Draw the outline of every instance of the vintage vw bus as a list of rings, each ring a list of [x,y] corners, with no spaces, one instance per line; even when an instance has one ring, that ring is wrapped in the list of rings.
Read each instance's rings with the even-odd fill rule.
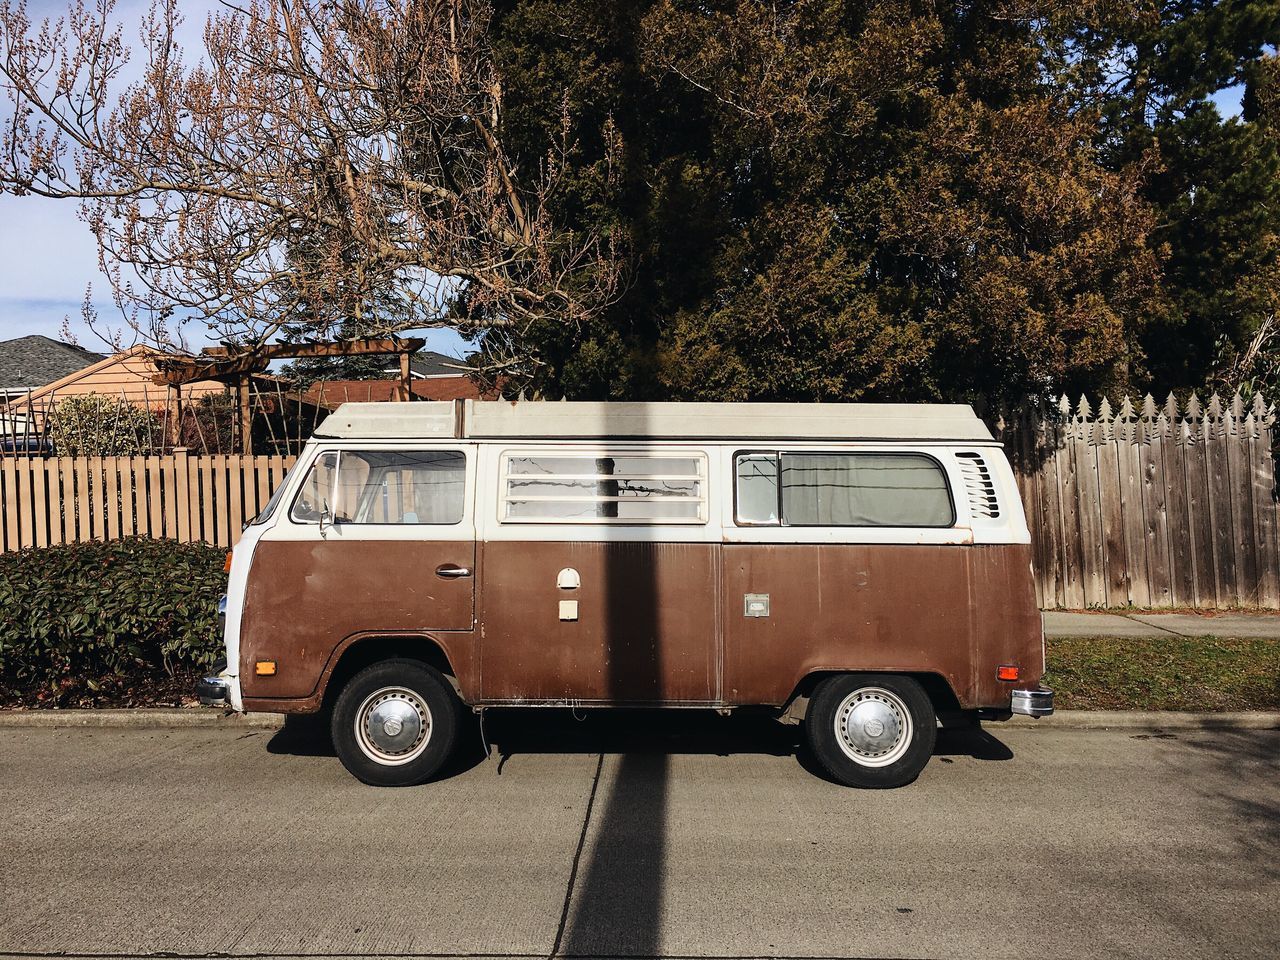
[[[764,704],[805,729],[814,753],[835,778],[851,786],[886,787],[912,781],[930,758],[938,723],[1052,713],[1052,693],[1039,685],[1045,667],[1041,623],[1033,592],[1028,532],[1009,463],[983,423],[964,405],[577,403],[571,402],[348,403],[325,420],[284,483],[235,548],[224,606],[227,669],[202,683],[205,700],[225,700],[233,710],[308,713],[328,709],[336,752],[352,774],[373,785],[408,785],[428,779],[450,754],[470,710],[499,706],[732,708]]]

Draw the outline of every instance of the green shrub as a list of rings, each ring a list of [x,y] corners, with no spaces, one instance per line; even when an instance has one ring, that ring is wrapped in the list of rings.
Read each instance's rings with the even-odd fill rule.
[[[224,550],[204,544],[180,544],[172,540],[130,539],[31,549],[0,555],[0,693],[28,692],[39,687],[53,691],[84,683],[93,691],[104,677],[172,675],[175,670],[207,668],[221,655],[221,638],[217,635],[216,602],[225,589]]]
[[[46,432],[56,454],[60,456],[106,456],[147,454],[163,441],[162,424],[156,414],[138,407],[124,400],[99,394],[72,395],[60,401],[47,417]]]

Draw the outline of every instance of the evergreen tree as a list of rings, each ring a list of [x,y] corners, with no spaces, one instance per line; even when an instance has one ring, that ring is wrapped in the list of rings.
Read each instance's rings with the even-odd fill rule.
[[[1074,7],[1049,1],[1013,17],[1005,4],[840,3],[833,0],[603,3],[515,0],[498,6],[494,55],[507,89],[508,139],[533,157],[568,118],[586,129],[611,121],[620,140],[621,174],[611,189],[602,153],[580,152],[568,220],[627,237],[634,270],[626,295],[572,339],[534,325],[525,340],[541,363],[532,385],[551,396],[818,400],[1007,397],[1045,388],[1074,390],[1127,383],[1143,358],[1135,351],[1145,318],[1162,310],[1153,216],[1139,194],[1144,170],[1134,162],[1109,168],[1101,162],[1096,112],[1081,109],[1064,74],[1078,70]]]
[[[1109,66],[1095,69],[1091,89],[1077,91],[1078,97],[1097,99],[1104,105],[1099,129],[1105,161],[1114,171],[1145,163],[1151,171],[1142,191],[1158,215],[1149,243],[1165,260],[1161,279],[1167,308],[1154,314],[1139,340],[1146,362],[1143,379],[1161,390],[1196,385],[1232,364],[1271,311],[1271,281],[1276,271],[1280,215],[1277,144],[1255,109],[1246,109],[1242,118],[1222,117],[1213,97],[1259,80],[1264,51],[1280,42],[1280,1],[1268,0],[1177,0],[1155,4],[1137,4],[1127,15],[1103,24],[1093,35],[1095,64]]]

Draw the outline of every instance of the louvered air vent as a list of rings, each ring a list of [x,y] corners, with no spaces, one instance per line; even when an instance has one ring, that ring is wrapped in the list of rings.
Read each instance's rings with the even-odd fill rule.
[[[997,518],[1000,514],[994,483],[991,473],[982,456],[977,453],[969,452],[956,454],[965,483],[971,514],[976,517]]]

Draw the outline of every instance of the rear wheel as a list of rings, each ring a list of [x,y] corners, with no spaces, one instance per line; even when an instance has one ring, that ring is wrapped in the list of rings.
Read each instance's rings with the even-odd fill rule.
[[[899,675],[849,674],[827,678],[816,687],[805,717],[806,737],[815,756],[832,777],[844,785],[867,788],[889,788],[908,784],[918,776],[932,754],[936,738],[936,715],[927,694],[916,680]]]
[[[452,753],[460,723],[460,702],[447,680],[436,670],[415,660],[395,659],[375,663],[356,674],[343,689],[334,707],[331,729],[335,751],[348,771],[365,783],[381,786],[406,786],[422,783],[436,773]]]

